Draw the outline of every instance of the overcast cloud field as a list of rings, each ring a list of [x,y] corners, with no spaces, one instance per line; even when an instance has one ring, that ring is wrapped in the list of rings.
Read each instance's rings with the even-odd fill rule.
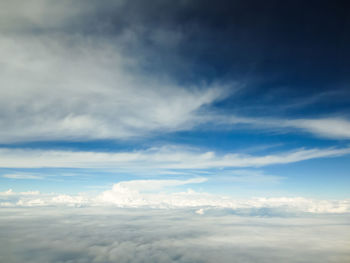
[[[61,263],[75,262],[79,263],[92,262],[237,262],[296,262],[315,263],[324,262],[345,263],[350,261],[350,215],[314,215],[310,214],[282,216],[266,215],[237,215],[234,211],[213,209],[201,214],[192,209],[138,209],[98,208],[16,208],[2,209],[0,219],[0,262]]]

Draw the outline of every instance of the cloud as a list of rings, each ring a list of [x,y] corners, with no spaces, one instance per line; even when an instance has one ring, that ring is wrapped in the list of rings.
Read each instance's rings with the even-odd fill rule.
[[[15,192],[11,189],[8,190],[3,192],[0,192],[0,196],[6,196],[19,195],[23,196],[32,195],[38,195],[41,193],[38,191],[31,191],[21,192],[17,193]]]
[[[220,108],[220,115],[213,104],[226,98],[245,83],[236,80],[209,82],[199,78],[192,82],[179,81],[179,75],[185,75],[193,71],[192,61],[181,52],[196,31],[196,27],[187,20],[183,27],[178,26],[177,10],[182,14],[193,8],[200,14],[203,10],[192,1],[168,4],[156,1],[152,4],[160,8],[153,9],[141,2],[131,4],[126,1],[73,1],[31,0],[26,2],[5,0],[1,11],[0,38],[0,108],[0,143],[36,141],[110,139],[117,140],[148,136],[163,133],[195,129],[204,124],[208,125],[215,124],[229,125],[243,124],[254,128],[280,129],[290,131],[297,129],[322,137],[340,139],[349,139],[349,120],[342,118],[273,119],[268,116],[262,118],[235,116],[229,116]],[[154,10],[163,10],[166,18],[154,14]],[[199,25],[204,33],[209,29],[203,23]],[[241,4],[237,3],[236,12],[240,13]]]
[[[124,1],[104,1],[106,5],[93,1],[77,1],[73,3],[69,1],[50,1],[32,0],[24,4],[18,2],[6,1],[0,31],[0,47],[2,51],[0,55],[0,124],[0,143],[31,141],[109,139],[123,139],[150,135],[156,132],[168,132],[191,129],[207,120],[205,114],[209,105],[228,96],[235,88],[233,83],[206,82],[200,79],[194,84],[180,84],[176,77],[153,70],[148,61],[153,61],[160,49],[180,41],[182,35],[178,31],[159,27],[149,29],[143,28],[139,22],[129,19],[122,21]],[[111,12],[107,5],[120,14],[120,30],[114,34],[104,31],[104,24],[99,17],[102,13]],[[143,42],[147,39],[155,45],[154,52]],[[94,29],[98,31],[88,34],[83,32]]]
[[[43,179],[43,177],[41,176],[32,175],[24,174],[6,174],[1,176],[4,178],[15,179],[31,179],[36,180]]]
[[[278,183],[287,178],[280,176],[266,174],[262,171],[258,170],[238,169],[233,170],[229,169],[231,170],[216,171],[215,174],[216,174],[215,178],[224,181],[222,182],[238,183],[242,183],[257,184],[266,183],[273,184]]]
[[[139,180],[127,181],[119,183],[112,187],[114,188],[112,189],[127,188],[143,192],[148,191],[152,191],[164,189],[164,188],[178,186],[190,184],[194,184],[201,183],[207,181],[207,179],[205,178],[191,178],[193,179],[183,180]]]
[[[3,128],[0,132],[0,142],[55,140],[119,139],[148,135],[152,132],[165,132],[189,129],[205,121],[206,106],[228,95],[225,85],[214,83],[188,87],[181,86],[169,78],[162,78],[140,72],[138,63],[135,59],[125,57],[118,41],[70,36],[39,36],[41,37],[3,36],[0,41],[0,47],[3,51],[0,57],[0,80],[2,88],[0,92],[0,124]]]
[[[91,208],[67,209],[32,208],[9,209],[5,208],[0,211],[0,223],[2,227],[0,238],[0,261],[5,262],[51,263],[66,262],[98,263],[125,262],[176,262],[180,263],[191,262],[232,262],[232,258],[238,261],[247,263],[264,262],[329,262],[344,263],[349,261],[349,215],[274,217],[239,216],[226,213],[211,213],[197,214],[192,210],[181,209],[175,210],[130,209]]]
[[[213,122],[222,125],[245,125],[245,129],[246,128],[254,129],[258,127],[268,130],[275,130],[285,132],[295,132],[295,130],[299,130],[304,132],[309,133],[322,138],[339,139],[350,139],[350,122],[348,119],[339,117],[319,118],[309,118],[297,119],[289,118],[283,119],[267,117],[262,118],[231,116],[220,115],[213,118]]]
[[[123,182],[114,185],[112,189],[105,191],[96,198],[97,203],[102,204],[112,204],[121,207],[142,207],[165,208],[207,207],[216,208],[223,208],[246,211],[250,212],[255,209],[260,209],[264,208],[283,212],[281,213],[296,212],[323,213],[346,213],[350,211],[350,200],[345,200],[337,201],[315,200],[298,197],[294,198],[278,197],[280,198],[256,198],[244,200],[231,199],[230,197],[197,192],[190,190],[186,192],[164,193],[160,192],[156,193],[147,193],[148,188],[147,183],[151,188],[154,183],[154,180],[147,180],[137,181]],[[172,180],[163,180],[163,183],[160,179],[156,184],[165,186],[173,184]],[[186,184],[190,183],[188,180],[181,183]]]
[[[60,1],[58,2],[50,0],[29,0],[25,2],[21,2],[20,0],[3,0],[3,8],[0,12],[1,16],[1,23],[0,30],[8,33],[12,32],[23,33],[29,31],[41,29],[41,30],[46,29],[55,30],[64,28],[68,25],[78,21],[84,18],[84,15],[92,14],[93,10],[89,4],[84,5],[81,0],[75,1],[74,5],[71,1]]]
[[[200,149],[172,146],[164,146],[159,148],[150,148],[145,150],[126,152],[118,152],[114,153],[108,152],[46,150],[20,149],[0,148],[0,167],[11,168],[61,167],[86,168],[117,168],[126,172],[155,171],[177,169],[199,169],[239,167],[258,167],[271,165],[293,163],[316,158],[335,157],[345,155],[350,153],[350,148],[301,149],[273,154],[258,156],[235,153],[229,153],[222,155],[218,155],[213,152],[201,152]]]
[[[288,126],[298,128],[314,134],[320,137],[332,138],[337,139],[350,139],[350,121],[346,119],[340,118],[325,118],[321,119],[299,119],[287,121],[285,125]]]
[[[262,118],[234,116],[229,116],[224,113],[218,114],[213,106],[215,102],[222,100],[231,94],[240,86],[236,83],[206,83],[199,80],[197,84],[181,85],[171,76],[160,76],[155,73],[150,74],[142,70],[142,52],[137,58],[126,54],[125,47],[139,41],[138,36],[132,37],[127,32],[111,39],[92,36],[78,36],[67,34],[33,36],[5,34],[0,41],[0,47],[3,51],[0,55],[0,85],[4,88],[0,89],[0,127],[0,143],[31,141],[110,139],[123,139],[184,130],[192,130],[203,124],[230,126],[244,125],[250,129],[263,128],[269,130],[274,129],[291,132],[297,129],[321,137],[337,139],[349,139],[350,122],[344,118],[328,118],[282,119],[266,117]]]
[[[286,215],[304,213],[312,213],[316,214],[329,213],[350,213],[350,200],[322,200],[299,197],[274,197],[267,198],[263,197],[246,199],[236,199],[231,197],[203,192],[199,192],[189,189],[186,191],[176,189],[176,186],[191,186],[191,184],[199,184],[205,182],[206,178],[194,178],[186,180],[142,180],[124,181],[114,184],[112,188],[94,196],[86,194],[72,195],[52,193],[48,194],[44,194],[34,191],[17,193],[10,190],[4,192],[0,192],[0,206],[5,207],[25,207],[46,206],[63,207],[67,206],[76,207],[103,207],[108,206],[126,208],[145,208],[168,209],[183,209],[192,208],[198,210],[200,214],[217,210],[218,209],[227,209],[233,213],[244,215],[252,215],[250,214],[264,215],[268,214],[275,215]]]

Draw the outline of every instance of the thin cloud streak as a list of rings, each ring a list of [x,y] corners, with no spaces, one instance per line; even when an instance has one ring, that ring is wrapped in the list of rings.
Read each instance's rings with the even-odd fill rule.
[[[223,115],[214,115],[212,118],[212,122],[222,126],[230,126],[234,128],[237,125],[245,125],[244,128],[255,129],[275,130],[285,132],[293,132],[300,131],[308,133],[321,138],[336,139],[350,139],[350,122],[348,119],[339,117],[317,118],[289,119],[287,118],[283,119],[267,117],[261,117],[257,118],[253,117],[227,116]]]
[[[325,118],[321,119],[299,119],[286,121],[285,124],[287,126],[298,128],[321,137],[337,139],[350,139],[350,121],[346,119],[340,118]]]
[[[36,180],[44,179],[44,177],[35,175],[25,174],[6,174],[1,176],[4,178],[13,179],[15,179]]]
[[[239,167],[259,167],[271,165],[292,163],[319,158],[334,157],[346,155],[350,153],[350,148],[298,149],[291,151],[259,156],[235,153],[229,153],[222,155],[218,155],[214,152],[203,152],[198,149],[188,149],[180,147],[170,146],[165,146],[160,148],[152,148],[140,151],[109,153],[111,152],[73,151],[45,150],[21,149],[0,148],[0,167],[5,168],[29,168],[52,167],[89,168],[116,168],[128,170],[137,173],[137,170],[142,171],[146,169],[201,169]]]

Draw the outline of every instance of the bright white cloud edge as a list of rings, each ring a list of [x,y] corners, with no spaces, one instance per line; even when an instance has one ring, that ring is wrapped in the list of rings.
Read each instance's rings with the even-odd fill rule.
[[[73,195],[59,194],[43,194],[37,191],[19,192],[15,192],[11,189],[4,192],[0,192],[0,207],[22,207],[45,206],[71,206],[75,207],[90,206],[113,206],[125,208],[159,208],[163,209],[184,208],[194,208],[198,214],[203,214],[207,210],[214,209],[251,210],[264,208],[271,209],[280,213],[293,213],[297,212],[318,213],[350,213],[350,200],[323,200],[311,199],[300,197],[286,197],[239,199],[234,199],[227,196],[216,195],[204,192],[197,192],[190,189],[186,191],[174,191],[175,186],[197,184],[205,182],[207,178],[193,178],[186,180],[143,180],[123,181],[113,185],[112,189],[103,192],[95,196],[91,196],[86,194]]]

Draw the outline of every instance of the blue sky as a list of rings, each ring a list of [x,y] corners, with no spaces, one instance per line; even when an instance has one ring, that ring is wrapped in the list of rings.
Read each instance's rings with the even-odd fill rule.
[[[15,192],[35,191],[73,195],[81,194],[98,195],[120,182],[143,180],[173,180],[177,182],[151,190],[171,193],[192,190],[197,192],[236,198],[271,197],[298,197],[328,199],[349,199],[350,175],[350,157],[349,18],[343,9],[332,3],[295,3],[291,1],[280,3],[256,3],[256,9],[242,1],[220,1],[214,5],[208,1],[181,1],[175,3],[156,1],[150,6],[141,1],[110,1],[67,2],[37,1],[22,5],[15,1],[7,1],[0,28],[0,151],[0,193],[11,189]]]

